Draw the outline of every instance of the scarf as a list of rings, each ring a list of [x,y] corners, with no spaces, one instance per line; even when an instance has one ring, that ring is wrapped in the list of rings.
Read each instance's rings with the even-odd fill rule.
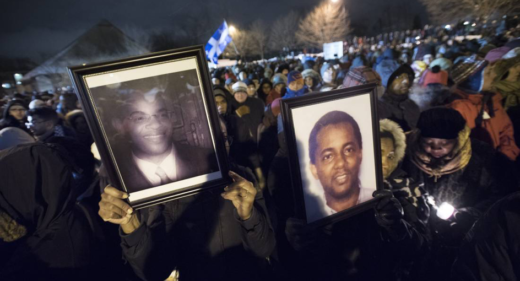
[[[511,107],[519,106],[520,104],[520,81],[511,82],[511,81],[502,80],[500,81],[495,83],[494,85],[497,90],[502,96],[504,100],[504,108],[506,111]]]
[[[410,149],[410,157],[412,162],[422,171],[432,177],[434,177],[434,182],[436,182],[441,176],[451,174],[460,170],[461,170],[467,166],[471,158],[472,150],[471,145],[471,141],[469,137],[471,130],[467,125],[463,130],[459,132],[457,144],[451,154],[443,158],[443,165],[436,167],[432,167],[432,157],[425,153],[419,144],[420,130],[415,130],[410,137],[413,144]]]

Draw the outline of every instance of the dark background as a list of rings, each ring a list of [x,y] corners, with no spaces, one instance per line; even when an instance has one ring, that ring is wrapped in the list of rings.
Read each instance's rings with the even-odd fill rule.
[[[206,43],[213,33],[224,19],[238,28],[246,28],[254,21],[260,19],[270,26],[276,19],[294,10],[303,15],[319,4],[320,0],[256,0],[252,1],[234,0],[130,0],[123,1],[105,0],[72,1],[68,0],[23,0],[15,1],[1,0],[0,11],[0,59],[26,58],[38,65],[53,56],[101,20],[105,19],[111,22],[139,43],[141,38],[151,35],[156,48],[160,49],[161,45],[179,47]],[[428,21],[424,7],[416,0],[340,0],[344,3],[350,15],[352,27],[356,35],[372,35],[379,32],[410,29],[415,24],[425,25]]]

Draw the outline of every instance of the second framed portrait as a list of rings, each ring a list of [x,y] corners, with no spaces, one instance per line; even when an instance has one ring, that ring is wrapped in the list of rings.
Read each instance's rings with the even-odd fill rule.
[[[372,193],[382,187],[381,156],[379,141],[379,123],[376,111],[377,101],[375,85],[367,85],[283,100],[282,109],[284,132],[289,153],[291,176],[293,185],[297,216],[311,225],[317,226],[343,219],[370,208],[374,202]]]

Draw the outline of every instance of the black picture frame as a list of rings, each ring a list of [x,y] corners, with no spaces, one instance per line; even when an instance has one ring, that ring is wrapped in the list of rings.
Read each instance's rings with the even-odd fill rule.
[[[301,129],[301,127],[309,126],[307,121],[295,121],[296,110],[305,108],[305,117],[318,119],[328,111],[316,108],[319,104],[330,104],[334,111],[336,110],[343,111],[342,107],[342,101],[351,99],[357,97],[368,96],[369,103],[363,108],[358,108],[359,112],[371,116],[371,124],[363,123],[371,128],[367,129],[359,125],[361,131],[370,132],[371,136],[371,141],[366,141],[373,144],[370,148],[373,152],[373,161],[371,160],[373,175],[375,182],[375,186],[373,191],[383,189],[383,180],[381,158],[381,151],[379,135],[379,120],[377,114],[377,93],[375,84],[368,84],[344,89],[340,89],[322,93],[312,93],[299,97],[283,100],[281,103],[281,110],[285,139],[288,151],[288,155],[290,167],[290,175],[292,183],[296,217],[303,220],[307,223],[307,227],[312,228],[319,227],[346,219],[369,209],[373,207],[377,200],[372,198],[355,206],[337,213],[328,215],[318,219],[310,219],[306,204],[306,199],[313,196],[308,194],[310,189],[304,187],[304,180],[306,185],[311,185],[308,180],[309,175],[302,175],[303,165],[305,165],[300,154],[308,152],[301,148],[306,145],[299,140],[305,139],[308,143],[309,134],[304,134],[301,136],[296,137],[296,131],[302,132],[310,129]],[[366,136],[363,136],[363,156],[368,154],[365,146]],[[299,119],[304,116],[298,112]],[[363,97],[366,103],[367,98]],[[336,109],[332,107],[341,107]],[[310,147],[310,143],[306,147]]]
[[[73,86],[80,101],[93,137],[112,186],[130,194],[127,201],[133,208],[138,209],[197,194],[201,192],[230,184],[232,181],[228,174],[229,164],[224,141],[215,104],[203,45],[160,52],[108,62],[70,67],[69,73]],[[207,164],[207,173],[179,180],[182,168],[177,159],[173,161],[177,166],[177,179],[166,184],[163,177],[159,186],[152,185],[140,190],[127,188],[134,184],[128,173],[123,176],[120,165],[125,165],[130,156],[135,157],[134,150],[124,154],[124,158],[117,159],[115,151],[122,145],[111,139],[109,122],[107,116],[119,114],[115,106],[109,106],[105,104],[121,104],[118,95],[125,96],[126,92],[136,93],[139,91],[130,88],[122,90],[123,85],[154,85],[155,81],[165,82],[165,89],[160,95],[167,97],[173,109],[166,114],[147,114],[148,119],[138,118],[119,118],[125,122],[160,122],[160,117],[172,124],[167,126],[169,134],[163,133],[173,139],[172,143],[181,143],[194,152],[205,150],[208,161],[204,162],[192,155],[189,155],[192,162],[199,160],[198,163],[188,163],[192,168]],[[188,153],[174,149],[175,145],[172,145],[172,157]],[[158,138],[169,146],[170,141],[163,140],[162,131]],[[184,79],[190,79],[184,88]],[[128,141],[133,145],[137,141]],[[187,118],[191,118],[188,125]],[[167,102],[165,98],[160,101]],[[105,107],[101,106],[103,100]],[[154,98],[159,97],[155,93]],[[178,105],[182,102],[183,106]]]

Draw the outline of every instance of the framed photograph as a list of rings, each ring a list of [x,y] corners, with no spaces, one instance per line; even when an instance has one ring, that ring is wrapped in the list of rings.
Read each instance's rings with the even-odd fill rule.
[[[109,176],[111,184],[129,194],[128,203],[137,209],[198,193],[208,189],[229,184],[227,155],[214,101],[203,46],[197,46],[98,64],[73,67],[68,70],[86,116],[97,147]]]
[[[292,99],[282,100],[282,116],[285,136],[289,154],[291,177],[293,185],[297,217],[306,221],[309,226],[318,226],[341,220],[370,208],[374,204],[373,192],[382,188],[381,152],[379,137],[379,122],[376,109],[377,103],[376,84],[366,85],[316,94],[312,94]]]

